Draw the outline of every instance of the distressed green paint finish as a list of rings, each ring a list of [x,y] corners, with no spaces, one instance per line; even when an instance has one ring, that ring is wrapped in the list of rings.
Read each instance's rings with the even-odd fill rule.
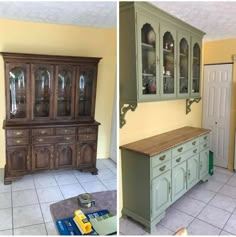
[[[204,179],[208,176],[209,162],[209,148],[206,149],[200,152],[200,166],[199,164],[200,179]]]
[[[172,202],[173,202],[183,195],[186,191],[187,187],[186,179],[187,181],[186,165],[186,161],[185,161],[173,168],[172,173]]]
[[[153,180],[152,181],[152,207],[151,205],[152,212],[152,216],[155,217],[159,215],[170,205],[171,201],[171,172],[170,170],[164,173],[164,174],[157,177]]]
[[[199,154],[196,155],[187,160],[187,188],[189,189],[193,187],[194,185],[198,183],[199,179]]]

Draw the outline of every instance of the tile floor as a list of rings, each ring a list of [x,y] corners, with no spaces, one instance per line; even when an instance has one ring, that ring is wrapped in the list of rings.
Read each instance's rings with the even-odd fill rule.
[[[194,187],[170,207],[167,209],[165,218],[157,225],[154,234],[157,235],[171,235],[177,231],[180,227],[186,227],[189,235],[236,235],[236,173],[227,170],[222,168],[215,167],[214,175],[209,177],[208,183],[200,183]],[[129,218],[120,218],[120,235],[144,235],[148,234],[141,225]]]
[[[101,159],[97,161],[97,167],[99,171],[98,175],[91,175],[90,173],[75,171],[56,171],[24,176],[22,179],[15,181],[10,185],[3,185],[3,169],[0,169],[0,235],[57,235],[57,233],[53,223],[49,208],[50,204],[86,192],[93,192],[117,189],[117,182],[116,173],[117,175],[116,165],[111,159],[102,160]]]

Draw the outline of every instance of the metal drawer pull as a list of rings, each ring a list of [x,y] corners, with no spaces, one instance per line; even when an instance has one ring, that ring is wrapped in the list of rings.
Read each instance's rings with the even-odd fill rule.
[[[72,138],[70,137],[65,137],[66,140],[70,140]]]
[[[196,145],[196,141],[194,141],[193,143],[192,141],[192,145]]]
[[[41,138],[40,138],[36,140],[39,142],[41,142],[45,140]]]
[[[43,135],[44,134],[46,134],[46,132],[47,131],[43,130],[39,133]]]
[[[207,146],[207,144],[205,144],[202,146],[206,148]]]
[[[182,152],[183,148],[182,146],[181,148],[177,149],[178,152]]]
[[[188,172],[188,178],[190,178],[191,174],[189,169]]]
[[[161,161],[165,160],[166,155],[164,155],[160,157],[159,156],[159,160],[161,160]]]
[[[176,162],[180,162],[181,161],[181,157],[180,156],[177,160],[176,158]]]
[[[160,168],[159,169],[160,171],[164,171],[166,167],[166,165],[165,165]]]
[[[207,136],[205,136],[204,139],[205,141],[207,138]]]
[[[69,131],[66,129],[63,131],[66,133]]]
[[[22,132],[14,132],[14,135],[22,135],[24,133]]]
[[[193,153],[196,153],[197,151],[197,149],[195,149],[194,148]]]
[[[17,145],[18,144],[21,143],[21,140],[16,140]]]

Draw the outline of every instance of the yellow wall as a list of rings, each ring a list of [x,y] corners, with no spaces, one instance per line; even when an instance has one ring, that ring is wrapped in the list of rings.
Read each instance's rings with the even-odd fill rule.
[[[14,52],[25,53],[48,54],[57,55],[80,56],[103,57],[99,64],[98,72],[97,95],[95,117],[97,121],[101,122],[101,126],[99,127],[98,146],[98,158],[108,158],[109,156],[110,137],[114,94],[116,70],[116,29],[108,29],[62,25],[38,23],[0,19],[0,27],[1,31],[0,36],[0,52]],[[1,96],[0,105],[0,121],[5,120],[5,97],[4,82],[3,61],[1,56],[0,58],[0,92]],[[4,130],[0,128],[0,154],[2,154],[0,158],[0,167],[3,167],[5,163],[5,139]]]
[[[228,63],[233,61],[232,59],[232,55],[236,54],[236,39],[228,39],[226,40],[207,42],[204,45],[204,64],[224,63]],[[233,80],[232,97],[231,104],[230,125],[230,136],[229,155],[228,168],[233,171],[234,151],[234,135],[236,127],[236,62],[234,62],[233,67]]]

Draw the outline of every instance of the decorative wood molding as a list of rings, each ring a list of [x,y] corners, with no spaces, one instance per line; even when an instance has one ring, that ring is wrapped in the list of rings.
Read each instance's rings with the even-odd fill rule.
[[[186,113],[187,115],[190,111],[191,113],[191,107],[192,103],[196,102],[196,104],[197,102],[198,104],[201,99],[201,97],[193,99],[187,99],[186,102]]]
[[[137,107],[137,103],[132,103],[128,104],[122,104],[120,107],[120,128],[122,128],[126,123],[125,117],[126,113],[130,110],[134,112]]]

